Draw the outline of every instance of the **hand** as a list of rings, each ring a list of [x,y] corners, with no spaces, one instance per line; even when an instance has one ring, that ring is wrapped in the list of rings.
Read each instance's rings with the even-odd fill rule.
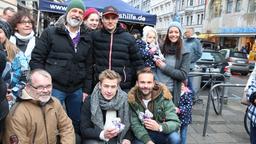
[[[157,59],[155,62],[156,66],[160,68],[161,69],[163,69],[166,65],[167,64],[160,59]]]
[[[110,139],[118,135],[119,130],[115,128],[106,128],[108,129],[104,130],[104,136],[106,139]]]
[[[83,97],[82,101],[84,102],[84,101],[88,96],[88,94],[83,92]]]
[[[155,54],[155,53],[157,49],[156,47],[153,47],[149,49],[149,51],[151,54]]]
[[[156,144],[152,141],[149,141],[145,144]]]
[[[180,109],[177,107],[175,107],[176,113],[179,114],[180,113]]]
[[[151,119],[144,119],[144,124],[147,129],[154,131],[159,131],[160,126],[155,120]]]
[[[127,139],[123,139],[122,144],[131,144],[131,141]]]
[[[7,92],[6,97],[8,101],[12,101],[13,99],[12,90],[11,89],[7,89]]]

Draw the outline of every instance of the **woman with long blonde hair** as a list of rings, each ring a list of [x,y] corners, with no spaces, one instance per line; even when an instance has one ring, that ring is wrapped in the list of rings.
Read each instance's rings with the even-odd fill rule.
[[[8,92],[7,97],[9,102],[9,106],[11,106],[14,104],[16,97],[18,97],[20,93],[26,82],[26,76],[29,69],[28,63],[27,59],[22,51],[21,51],[12,43],[9,40],[11,33],[11,29],[10,25],[6,22],[2,21],[0,21],[0,42],[3,46],[4,47],[0,50],[5,52],[6,53],[7,63],[4,71],[2,75],[4,79],[8,86]]]

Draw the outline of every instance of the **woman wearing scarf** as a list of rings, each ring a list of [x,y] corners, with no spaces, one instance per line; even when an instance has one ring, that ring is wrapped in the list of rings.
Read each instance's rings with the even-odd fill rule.
[[[30,61],[31,57],[32,50],[34,49],[36,37],[33,35],[35,35],[34,30],[35,29],[34,25],[34,21],[30,14],[28,12],[24,11],[19,11],[13,18],[10,23],[11,24],[14,31],[14,35],[12,37],[11,35],[10,41],[14,44],[23,52],[24,52],[26,57],[27,57],[28,61]]]
[[[180,23],[173,21],[175,22],[171,22],[169,27],[167,31],[166,38],[162,47],[162,53],[165,57],[165,61],[160,60],[160,59],[156,60],[156,65],[158,68],[156,75],[156,80],[165,84],[173,95],[173,101],[177,108],[180,97],[181,89],[181,82],[187,79],[188,71],[189,73],[190,56],[189,51],[184,47],[183,46],[182,33],[183,35],[183,29]]]
[[[83,105],[81,113],[81,119],[80,128],[83,141],[83,144],[102,144],[106,143],[111,144],[130,144],[131,142],[130,126],[129,115],[129,107],[127,101],[127,93],[121,90],[119,84],[121,79],[119,74],[112,70],[107,69],[102,72],[99,76],[100,81],[95,87],[90,97],[86,98]]]

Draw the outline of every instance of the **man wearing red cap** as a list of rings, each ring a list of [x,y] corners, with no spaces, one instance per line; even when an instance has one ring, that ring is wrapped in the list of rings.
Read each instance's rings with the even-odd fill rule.
[[[83,24],[83,15],[85,7],[82,0],[72,0],[66,10],[64,23],[60,23],[54,26],[48,28],[44,30],[39,39],[36,43],[36,45],[32,53],[32,57],[30,63],[31,69],[41,68],[47,70],[51,74],[53,82],[53,86],[52,95],[58,98],[62,104],[65,102],[65,104],[68,116],[71,118],[76,132],[79,132],[80,111],[82,103],[83,96],[85,96],[91,91],[92,75],[91,69],[92,63],[92,55],[91,40]]]
[[[99,73],[106,69],[110,69],[115,71],[120,74],[122,79],[120,85],[123,90],[127,92],[135,83],[135,71],[143,67],[143,62],[136,44],[134,37],[123,29],[118,23],[119,17],[118,12],[116,8],[112,6],[108,6],[103,9],[102,20],[103,28],[100,30],[92,33],[93,45],[95,65],[94,78],[94,84],[98,83],[98,77]]]

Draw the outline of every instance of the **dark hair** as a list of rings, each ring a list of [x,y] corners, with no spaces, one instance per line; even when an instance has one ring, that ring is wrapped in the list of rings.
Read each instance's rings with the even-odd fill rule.
[[[35,32],[35,22],[32,17],[30,13],[28,12],[30,11],[21,10],[23,11],[18,11],[13,17],[10,22],[11,25],[14,31],[18,31],[16,30],[15,30],[17,26],[17,24],[21,22],[23,18],[28,17],[32,24],[32,28]]]
[[[175,55],[176,58],[179,59],[181,54],[181,50],[183,46],[183,42],[181,36],[182,35],[180,30],[179,29],[180,35],[180,36],[177,42],[174,43],[170,41],[168,34],[171,27],[169,27],[169,30],[168,28],[164,43],[162,47],[162,51],[163,55],[167,55],[171,53],[169,53],[169,49],[170,49],[172,45],[176,46]]]
[[[3,14],[6,14],[7,11],[15,12],[14,8],[10,7],[6,7],[5,9],[4,7]]]

